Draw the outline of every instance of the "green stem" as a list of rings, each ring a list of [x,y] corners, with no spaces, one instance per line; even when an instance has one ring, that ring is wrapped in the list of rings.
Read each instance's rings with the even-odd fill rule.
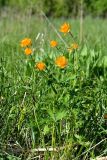
[[[71,32],[70,30],[69,33],[75,43],[75,39],[72,33]]]
[[[52,135],[52,146],[54,149],[55,145],[55,124],[53,122],[53,126]]]

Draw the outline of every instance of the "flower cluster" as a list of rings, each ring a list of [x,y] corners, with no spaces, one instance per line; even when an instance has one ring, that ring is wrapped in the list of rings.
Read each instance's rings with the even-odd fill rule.
[[[31,55],[32,53],[31,44],[32,46],[32,40],[30,38],[26,38],[22,40],[20,45],[24,48],[24,53],[27,55]],[[57,66],[62,69],[64,69],[68,64],[68,59],[64,56],[66,55],[61,55],[57,57],[56,56],[55,62],[56,66]],[[64,33],[65,36],[68,32],[72,37],[73,39],[73,35],[71,31],[71,26],[67,23],[63,23],[65,24],[62,24],[60,28],[60,32]],[[45,70],[46,68],[46,64],[44,62],[40,61],[41,62],[36,63],[35,68],[41,71]],[[75,41],[72,45],[71,43],[71,46],[68,48],[66,49],[70,52],[74,52],[73,51],[78,49],[79,46],[78,45]],[[58,46],[58,42],[55,40],[51,40],[50,42],[50,46],[53,48],[57,48],[59,52]]]
[[[22,48],[23,47],[25,49],[24,52],[26,55],[31,55],[32,53],[32,49],[30,48],[32,44],[32,42],[30,38],[26,38],[22,40],[20,44]]]

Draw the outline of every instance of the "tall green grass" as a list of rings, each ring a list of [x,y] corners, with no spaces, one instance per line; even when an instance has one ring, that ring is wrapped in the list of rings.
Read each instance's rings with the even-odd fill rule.
[[[25,15],[15,14],[8,13],[10,14],[2,15],[0,23],[1,30],[0,35],[0,68],[1,80],[0,84],[1,88],[1,94],[0,99],[1,103],[0,110],[0,155],[3,160],[7,155],[7,159],[30,159],[39,155],[45,159],[79,159],[89,159],[89,157],[94,158],[100,155],[107,155],[107,120],[104,119],[104,114],[107,113],[107,62],[106,46],[107,42],[107,32],[106,28],[107,24],[107,20],[97,19],[92,19],[88,17],[84,19],[83,30],[83,42],[79,45],[79,50],[75,53],[78,58],[77,68],[75,71],[73,66],[72,55],[68,55],[68,54],[63,43],[54,31],[43,17],[36,17],[29,14]],[[24,53],[20,46],[20,41],[25,37],[31,37],[35,51],[33,55],[28,57]],[[55,57],[63,53],[69,60],[69,65],[63,70],[57,68],[54,64]],[[72,25],[72,31],[78,40],[79,30],[79,20],[70,19],[66,21]],[[45,61],[47,66],[47,70],[43,72],[38,71],[34,68],[35,62],[41,60]],[[48,151],[42,154],[41,152],[34,152],[34,148],[47,148],[45,147],[58,148],[62,148],[57,152],[50,152]],[[49,41],[53,39],[56,39],[61,47],[60,51],[50,48]],[[63,19],[50,19],[50,20],[58,30],[61,24],[67,20]],[[63,36],[63,38],[69,46],[72,43],[71,36]]]

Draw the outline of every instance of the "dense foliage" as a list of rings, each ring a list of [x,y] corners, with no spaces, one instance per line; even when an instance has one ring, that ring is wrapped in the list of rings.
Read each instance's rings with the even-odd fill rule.
[[[26,8],[32,8],[32,13],[36,13],[37,11],[42,9],[46,14],[46,15],[55,17],[59,17],[63,16],[64,17],[77,16],[79,15],[81,3],[82,3],[82,7],[84,11],[84,15],[90,14],[94,16],[101,16],[106,17],[107,15],[107,0],[16,0],[0,0],[0,3],[1,7],[6,6],[14,7],[19,8],[23,10]]]

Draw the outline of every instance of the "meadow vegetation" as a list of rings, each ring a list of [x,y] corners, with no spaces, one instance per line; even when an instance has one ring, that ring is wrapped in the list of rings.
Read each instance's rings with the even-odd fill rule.
[[[107,45],[107,28],[106,30],[107,21],[99,18],[93,19],[89,17],[84,18],[83,25],[83,38],[81,42],[79,40],[80,28],[79,19],[69,19],[65,20],[64,18],[48,19],[56,27],[57,31],[46,21],[45,17],[39,15],[38,17],[27,13],[25,14],[10,13],[7,14],[3,13],[0,18],[0,26],[1,30],[0,35],[0,90],[1,88],[0,102],[0,160],[9,159],[17,160],[24,159],[42,159],[46,160],[50,159],[73,160],[87,160],[99,156],[103,156],[107,155]],[[65,31],[63,24],[66,22],[69,28]],[[44,152],[38,150],[42,148],[48,150]],[[49,148],[54,150],[50,153]],[[62,39],[57,35],[60,34]]]

